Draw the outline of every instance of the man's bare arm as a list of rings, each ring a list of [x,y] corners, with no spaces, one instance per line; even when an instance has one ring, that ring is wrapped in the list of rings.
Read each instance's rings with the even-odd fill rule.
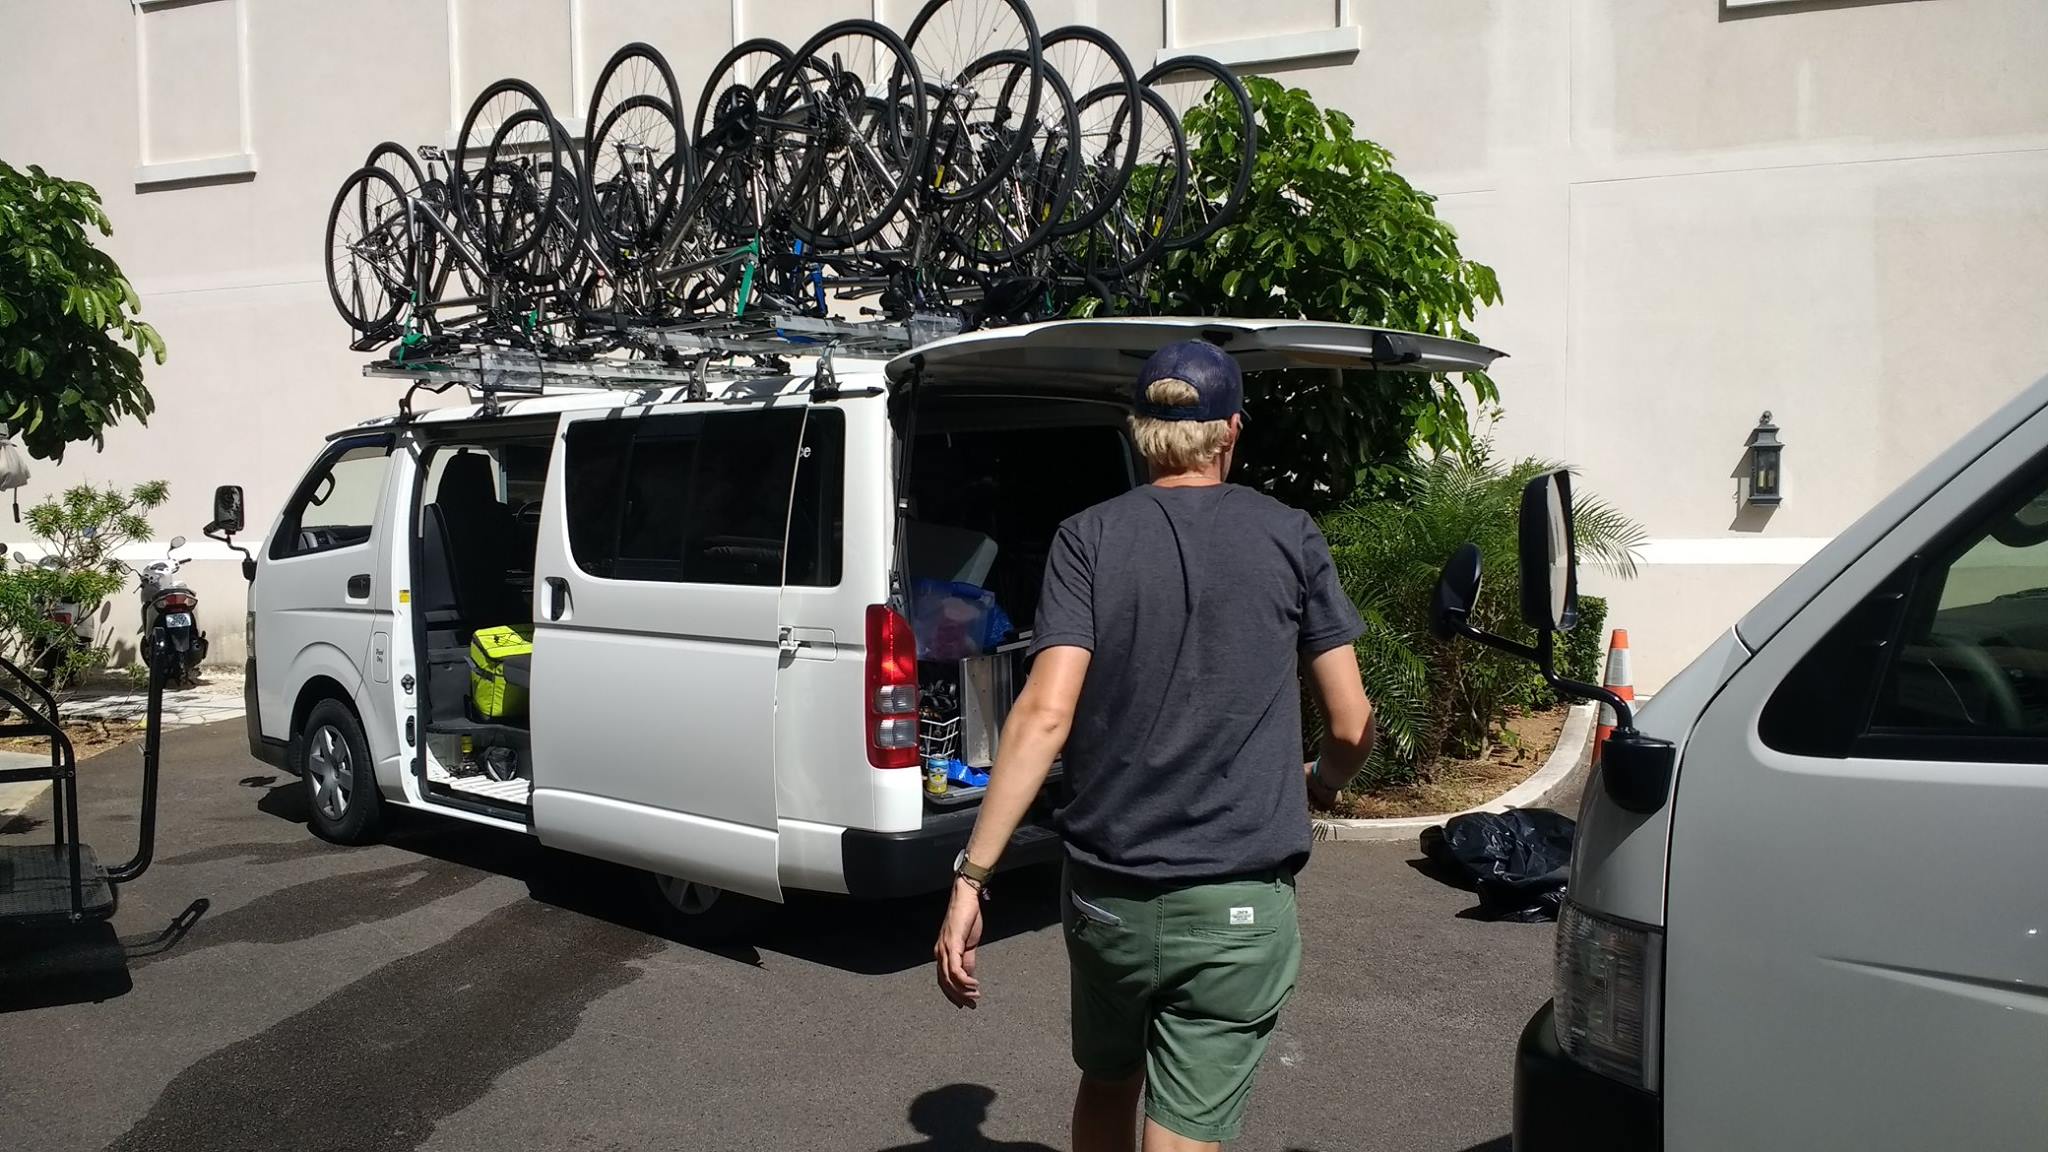
[[[1002,729],[997,758],[967,849],[968,861],[984,867],[993,867],[1042,788],[1052,764],[1066,742],[1092,653],[1083,647],[1061,646],[1044,650],[1036,658],[1025,687],[1012,708]]]
[[[1320,779],[1311,776],[1310,785],[1319,801],[1327,804],[1363,767],[1370,756],[1374,740],[1373,708],[1364,690],[1355,652],[1348,643],[1321,653],[1310,662],[1306,678],[1311,694],[1325,718],[1325,731],[1320,750]]]

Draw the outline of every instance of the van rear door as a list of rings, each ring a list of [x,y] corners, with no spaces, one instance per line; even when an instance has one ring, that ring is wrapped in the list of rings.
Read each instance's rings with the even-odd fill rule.
[[[555,446],[536,557],[535,647],[532,665],[533,822],[539,839],[554,846],[753,896],[779,901],[777,800],[774,743],[784,542],[792,485],[804,423],[804,400],[741,409],[713,403],[668,404],[567,415]]]
[[[886,368],[891,383],[919,382],[926,385],[1025,385],[1032,391],[1124,398],[1142,362],[1163,345],[1189,339],[1204,339],[1232,353],[1245,371],[1312,368],[1450,373],[1483,371],[1504,354],[1474,343],[1440,337],[1343,324],[1296,320],[1187,317],[1151,317],[1055,321],[965,334],[934,342],[896,357]]]

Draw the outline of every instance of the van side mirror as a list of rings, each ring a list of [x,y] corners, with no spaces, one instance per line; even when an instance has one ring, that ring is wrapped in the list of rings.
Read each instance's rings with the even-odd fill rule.
[[[257,567],[256,561],[248,549],[234,543],[231,537],[245,528],[244,493],[240,485],[223,485],[217,487],[214,494],[212,519],[202,530],[202,534],[210,538],[219,539],[242,556],[241,571],[246,581],[253,582]]]
[[[1577,621],[1577,593],[1575,543],[1572,520],[1573,510],[1569,472],[1560,469],[1532,478],[1524,488],[1520,505],[1518,551],[1521,614],[1526,625],[1541,630],[1568,631]]]
[[[212,529],[224,535],[229,535],[243,531],[245,526],[244,495],[242,487],[238,485],[223,485],[216,488],[213,501]]]
[[[1548,684],[1566,695],[1607,704],[1616,714],[1616,727],[1603,749],[1600,772],[1606,794],[1623,810],[1640,814],[1655,813],[1665,805],[1677,757],[1674,744],[1636,732],[1631,704],[1606,687],[1577,682],[1560,675],[1555,668],[1556,633],[1569,630],[1577,621],[1576,547],[1569,473],[1558,469],[1533,478],[1524,488],[1520,505],[1517,554],[1520,616],[1538,637],[1533,646],[1485,631],[1470,622],[1481,584],[1482,557],[1476,544],[1463,544],[1445,563],[1433,596],[1428,626],[1440,641],[1461,637],[1536,664]]]
[[[1433,598],[1429,622],[1430,631],[1438,640],[1449,640],[1461,634],[1477,601],[1481,580],[1482,560],[1481,551],[1476,544],[1468,542],[1457,549],[1443,567]]]

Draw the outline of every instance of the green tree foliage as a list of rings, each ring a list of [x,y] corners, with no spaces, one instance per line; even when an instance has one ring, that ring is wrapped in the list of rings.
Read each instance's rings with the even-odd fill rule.
[[[16,431],[32,456],[60,461],[68,444],[89,440],[102,447],[104,429],[126,416],[145,423],[154,403],[142,381],[142,355],[163,363],[164,343],[152,327],[136,318],[141,302],[113,259],[95,248],[91,233],[112,234],[97,192],[87,184],[52,177],[33,165],[25,173],[0,161],[0,418]]]
[[[1503,467],[1480,454],[1474,459],[1440,458],[1419,468],[1410,491],[1401,500],[1356,500],[1324,518],[1323,525],[1341,581],[1365,618],[1366,632],[1357,645],[1362,672],[1380,724],[1380,742],[1360,784],[1367,786],[1427,777],[1441,759],[1481,756],[1510,712],[1555,699],[1528,663],[1464,640],[1440,641],[1429,634],[1427,612],[1443,561],[1468,540],[1480,545],[1486,568],[1472,622],[1481,628],[1531,643],[1534,638],[1518,613],[1517,535],[1520,492],[1529,479],[1557,466],[1531,459]],[[1575,493],[1574,529],[1580,562],[1601,564],[1625,577],[1634,575],[1636,553],[1645,539],[1644,530],[1597,497]],[[1563,640],[1566,671],[1586,676],[1589,657],[1596,669],[1605,605],[1600,603],[1598,621],[1585,619]],[[1593,634],[1589,648],[1580,630]]]
[[[108,644],[80,645],[70,626],[47,619],[52,606],[74,604],[81,619],[96,615],[107,599],[122,589],[133,572],[116,554],[125,545],[151,538],[148,513],[167,502],[168,484],[155,480],[124,491],[112,486],[79,485],[33,506],[25,521],[43,546],[44,559],[24,562],[0,555],[0,647],[19,665],[46,670],[55,687],[63,687],[107,663]]]
[[[1434,199],[1397,174],[1386,149],[1356,135],[1352,120],[1341,111],[1320,109],[1306,92],[1257,76],[1246,78],[1259,130],[1259,151],[1249,193],[1237,217],[1202,247],[1174,254],[1152,278],[1150,307],[1162,313],[1327,320],[1473,339],[1465,323],[1501,296],[1493,269],[1462,257],[1454,230],[1434,213]],[[1467,395],[1448,377],[1409,373],[1261,372],[1246,379],[1248,420],[1237,479],[1316,514],[1343,503],[1355,493],[1381,497],[1401,486],[1417,447],[1437,456],[1463,453],[1472,447]],[[1239,120],[1214,98],[1189,110],[1184,120],[1199,188],[1226,189],[1235,171]],[[1498,401],[1494,383],[1482,372],[1463,377],[1472,402],[1486,407]]]

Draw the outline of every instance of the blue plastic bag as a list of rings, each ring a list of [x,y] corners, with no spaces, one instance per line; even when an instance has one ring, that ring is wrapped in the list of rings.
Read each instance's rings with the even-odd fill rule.
[[[992,592],[972,584],[932,580],[917,580],[913,586],[911,619],[919,660],[950,662],[975,657],[1000,645],[1011,629],[1011,622],[998,604]]]

